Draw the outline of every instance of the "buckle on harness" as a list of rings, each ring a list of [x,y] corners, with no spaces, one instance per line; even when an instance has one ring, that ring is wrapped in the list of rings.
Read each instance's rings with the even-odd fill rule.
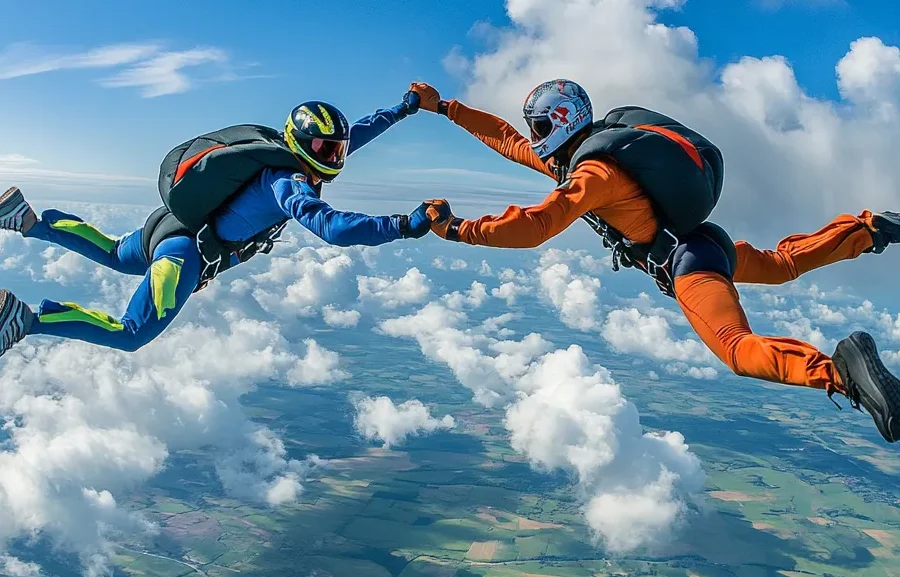
[[[670,268],[671,268],[672,258],[680,243],[679,239],[670,231],[663,227],[660,232],[668,236],[671,240],[671,247],[662,262],[658,262],[654,257],[653,250],[649,251],[646,258],[647,273],[653,278],[661,292],[667,296],[674,298],[674,280]],[[658,247],[659,241],[658,238],[654,243],[654,249]]]
[[[196,235],[196,243],[203,265],[197,290],[204,288],[208,283],[212,279],[228,267],[224,260],[224,251],[220,250],[221,246],[208,224],[205,224]],[[215,258],[209,258],[209,252],[214,252]]]

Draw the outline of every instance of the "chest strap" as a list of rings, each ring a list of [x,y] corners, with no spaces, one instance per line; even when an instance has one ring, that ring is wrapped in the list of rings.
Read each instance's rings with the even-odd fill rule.
[[[595,214],[589,212],[581,216],[602,239],[603,246],[612,250],[612,271],[618,271],[620,267],[637,268],[648,274],[656,283],[661,292],[668,297],[674,298],[674,280],[672,274],[672,258],[681,241],[667,228],[661,225],[652,243],[633,243]]]

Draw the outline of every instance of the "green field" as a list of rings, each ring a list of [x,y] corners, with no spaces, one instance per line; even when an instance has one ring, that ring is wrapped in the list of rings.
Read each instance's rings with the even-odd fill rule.
[[[440,378],[405,379],[413,362],[397,351],[366,351],[399,358],[391,371],[359,370],[356,378],[402,400],[404,388],[413,387],[418,398],[440,400],[436,414],[454,413],[460,425],[455,432],[413,439],[394,452],[373,448],[351,430],[346,396],[342,391],[265,389],[244,399],[254,419],[279,430],[296,459],[315,452],[330,462],[305,483],[299,503],[275,509],[256,507],[227,498],[212,473],[187,489],[177,471],[170,472],[151,488],[131,496],[129,506],[161,525],[161,533],[149,541],[124,542],[114,562],[123,575],[289,576],[466,577],[654,575],[677,577],[796,577],[810,575],[900,577],[900,510],[895,482],[900,459],[864,437],[862,424],[824,406],[815,416],[816,430],[792,406],[805,403],[804,391],[773,397],[761,387],[746,389],[711,388],[702,392],[620,377],[627,395],[638,405],[646,426],[682,430],[707,471],[707,499],[669,543],[626,557],[611,557],[594,544],[566,478],[535,473],[510,448],[497,413],[487,413],[471,405],[466,392],[447,388]],[[212,470],[211,456],[184,456],[198,470]],[[287,406],[302,407],[294,417],[283,411]],[[347,350],[350,359],[362,351]]]

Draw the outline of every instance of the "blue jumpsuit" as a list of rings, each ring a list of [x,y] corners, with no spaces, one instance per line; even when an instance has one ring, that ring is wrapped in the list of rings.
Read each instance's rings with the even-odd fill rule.
[[[51,209],[43,212],[40,219],[26,235],[56,244],[121,273],[144,277],[122,317],[118,318],[68,302],[42,301],[30,334],[43,334],[80,340],[125,351],[135,351],[161,334],[177,315],[197,286],[201,269],[201,258],[194,238],[178,236],[165,239],[155,249],[150,262],[143,256],[141,228],[118,239],[109,237],[77,216]],[[225,207],[214,223],[218,235],[225,241],[243,241],[283,220],[286,216],[292,218],[326,242],[341,246],[362,245],[375,246],[401,238],[398,217],[368,215],[335,210],[322,200],[304,178],[295,178],[292,171],[266,169]],[[351,128],[348,155],[374,139],[407,115],[401,104],[391,109],[382,109],[354,123]]]

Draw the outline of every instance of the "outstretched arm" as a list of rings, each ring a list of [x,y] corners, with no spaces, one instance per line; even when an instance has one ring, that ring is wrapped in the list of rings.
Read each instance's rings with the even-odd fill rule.
[[[389,109],[379,109],[374,113],[358,120],[350,127],[350,138],[348,150],[349,155],[378,137],[392,126],[410,114],[417,112],[419,107],[419,96],[414,92],[407,92],[401,103]]]
[[[277,202],[286,215],[292,217],[318,237],[330,244],[340,246],[348,246],[357,245],[374,246],[402,238],[400,216],[373,216],[357,213],[336,210],[320,199],[308,185],[301,180],[281,178],[273,186]]]
[[[504,248],[535,248],[560,233],[587,212],[601,209],[613,199],[619,196],[617,188],[625,185],[615,167],[601,161],[586,161],[570,174],[570,178],[556,189],[539,205],[522,208],[515,205],[509,206],[503,214],[498,216],[487,215],[475,220],[464,220],[456,217],[452,214],[446,201],[425,201],[433,204],[428,213],[434,222],[432,229],[440,236],[449,240],[457,240],[468,244]]]
[[[485,144],[506,158],[520,164],[533,169],[555,179],[554,175],[547,162],[542,161],[532,149],[530,141],[508,122],[485,111],[469,107],[454,99],[448,102],[442,101],[435,88],[423,83],[414,83],[410,88],[422,97],[422,108],[445,115],[456,124],[462,127]]]

